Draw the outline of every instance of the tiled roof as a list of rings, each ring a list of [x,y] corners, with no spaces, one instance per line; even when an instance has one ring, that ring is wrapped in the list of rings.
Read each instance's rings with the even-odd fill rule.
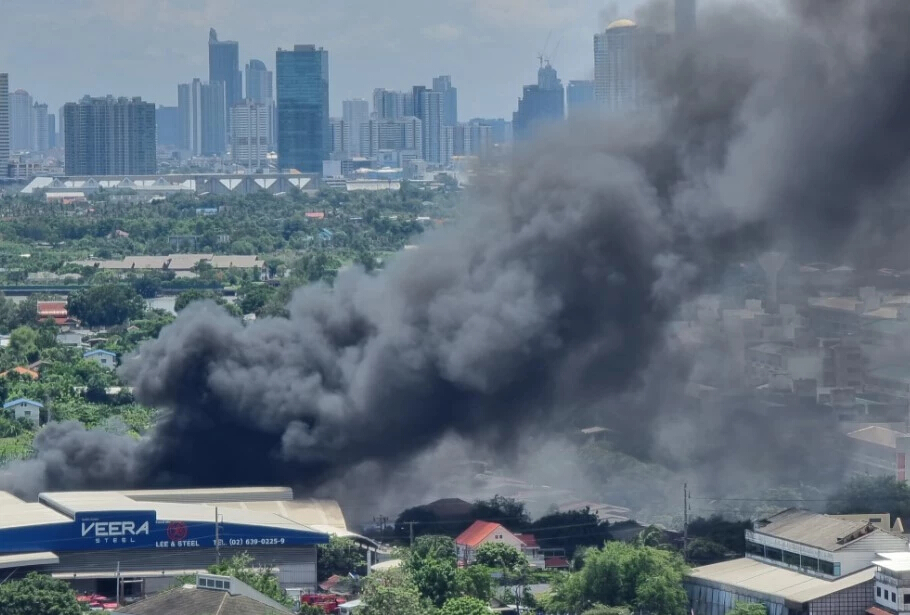
[[[531,548],[538,548],[539,546],[535,536],[532,534],[516,534],[516,536],[526,547]]]
[[[476,521],[456,538],[456,544],[468,546],[473,548],[477,546],[495,530],[502,527],[501,524],[483,521]]]
[[[280,611],[245,596],[233,596],[226,592],[206,589],[181,587],[167,591],[128,606],[121,607],[116,613],[135,615],[276,615],[280,613],[290,613],[289,610]]]
[[[562,556],[545,557],[544,563],[545,568],[568,568],[569,564],[568,560]]]
[[[39,374],[35,371],[22,366],[18,366],[14,368],[0,373],[0,377],[4,377],[10,373],[10,372],[14,372],[20,375],[24,376],[28,376],[34,380],[39,378]]]

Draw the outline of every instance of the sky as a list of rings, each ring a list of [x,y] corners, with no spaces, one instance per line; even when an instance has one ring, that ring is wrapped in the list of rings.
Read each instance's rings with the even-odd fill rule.
[[[276,49],[309,42],[329,50],[331,115],[340,115],[342,100],[358,97],[372,101],[373,88],[405,89],[417,84],[431,85],[432,77],[448,73],[459,90],[459,118],[511,117],[524,84],[536,82],[537,54],[549,55],[562,80],[593,78],[593,34],[616,17],[634,17],[641,0],[297,0],[271,0],[266,3],[229,0],[2,0],[4,20],[0,21],[0,72],[10,73],[10,90],[24,89],[54,112],[63,104],[88,95],[140,96],[157,104],[176,105],[176,84],[208,76],[207,47],[209,27],[215,27],[221,40],[239,40],[241,68],[251,58],[261,59],[274,71]]]

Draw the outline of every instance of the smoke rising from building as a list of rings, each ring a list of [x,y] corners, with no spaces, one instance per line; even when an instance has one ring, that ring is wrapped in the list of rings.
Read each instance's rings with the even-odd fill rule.
[[[773,247],[816,252],[843,250],[858,233],[879,232],[906,191],[910,116],[902,111],[910,89],[910,4],[881,0],[858,3],[798,0],[784,20],[743,1],[726,10],[703,11],[696,40],[654,67],[663,104],[647,117],[569,122],[518,153],[503,184],[474,199],[457,225],[428,235],[419,249],[398,255],[378,277],[352,270],[341,274],[332,290],[312,286],[295,293],[287,319],[265,319],[245,325],[210,303],[192,306],[123,366],[139,400],[165,411],[153,434],[138,442],[65,424],[48,426],[36,440],[37,458],[8,467],[0,485],[26,495],[46,488],[287,483],[314,488],[365,462],[393,468],[453,433],[469,440],[507,445],[519,430],[571,422],[573,409],[597,405],[627,436],[627,447],[644,458],[652,455],[655,421],[674,411],[668,403],[608,403],[640,389],[648,366],[664,358],[665,325],[682,304],[717,284],[728,265]],[[694,417],[692,434],[732,438],[709,450],[745,467],[778,451],[774,429],[721,410]],[[746,427],[765,430],[758,450],[755,433]]]

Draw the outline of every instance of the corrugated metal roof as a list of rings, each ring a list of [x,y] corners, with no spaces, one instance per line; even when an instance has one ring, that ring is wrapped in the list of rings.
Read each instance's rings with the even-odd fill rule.
[[[863,536],[878,530],[866,521],[852,521],[796,509],[788,509],[769,518],[761,524],[756,524],[754,532],[830,551],[836,551]]]
[[[848,433],[848,437],[870,443],[890,448],[896,448],[898,438],[910,436],[910,434],[908,434],[874,425]]]
[[[0,555],[0,569],[16,568],[22,566],[54,565],[59,563],[59,558],[54,552],[36,552],[34,553],[27,553],[7,555]]]
[[[874,578],[875,568],[871,567],[833,581],[817,578],[747,558],[742,558],[693,569],[687,575],[687,579],[700,581],[723,589],[742,590],[798,603],[806,603],[870,581]]]
[[[20,500],[16,501],[11,500],[12,496],[4,493],[0,501],[0,529],[71,522],[71,518],[40,503],[28,503]]]

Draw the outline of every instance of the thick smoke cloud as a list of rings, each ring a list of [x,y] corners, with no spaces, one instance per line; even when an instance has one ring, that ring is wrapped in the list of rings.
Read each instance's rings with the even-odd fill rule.
[[[573,411],[639,388],[644,371],[665,352],[664,327],[680,305],[715,284],[730,264],[776,245],[816,254],[845,250],[857,236],[891,226],[904,189],[910,142],[910,117],[902,108],[910,93],[910,4],[890,1],[842,2],[800,0],[785,16],[772,16],[745,2],[703,16],[699,37],[653,63],[662,106],[644,117],[568,122],[518,152],[504,181],[474,198],[456,226],[428,235],[418,250],[398,255],[378,277],[351,270],[341,275],[333,289],[309,287],[294,295],[287,319],[267,319],[244,325],[209,303],[192,306],[123,367],[141,401],[165,410],[154,433],[139,443],[59,424],[42,432],[34,460],[10,467],[0,484],[26,495],[40,489],[127,485],[213,485],[276,482],[315,487],[364,462],[393,468],[450,435],[507,447],[522,429],[572,422]],[[631,450],[648,456],[655,422],[666,410],[666,403],[608,404],[611,421],[624,427]],[[749,425],[716,413],[710,433],[749,441]],[[762,441],[764,456],[776,444]]]

